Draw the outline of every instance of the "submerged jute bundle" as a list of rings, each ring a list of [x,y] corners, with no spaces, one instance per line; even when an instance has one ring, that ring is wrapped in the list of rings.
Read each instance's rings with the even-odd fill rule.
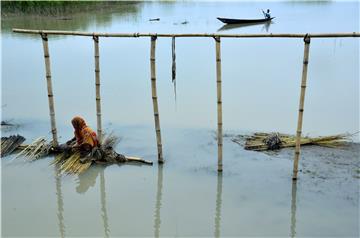
[[[249,150],[259,151],[274,150],[289,147],[296,147],[296,136],[286,134],[274,133],[256,133],[250,136],[245,136],[245,140],[244,149]],[[328,147],[339,147],[343,146],[348,142],[351,135],[349,134],[337,134],[339,135],[328,136],[324,136],[312,138],[308,137],[302,137],[300,141],[300,145],[316,145]],[[232,139],[232,141],[238,144],[243,145],[243,136],[237,136]]]

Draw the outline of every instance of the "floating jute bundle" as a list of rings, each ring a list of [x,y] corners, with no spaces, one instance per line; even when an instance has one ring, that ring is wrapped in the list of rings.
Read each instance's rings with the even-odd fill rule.
[[[244,145],[245,150],[264,151],[271,150],[275,150],[288,147],[296,147],[296,136],[286,134],[274,133],[255,133],[250,136],[235,136],[232,141],[240,145]],[[331,147],[335,148],[344,146],[348,143],[350,138],[353,135],[347,134],[339,134],[339,135],[316,137],[314,138],[306,137],[302,137],[300,141],[300,145],[315,145],[327,147]],[[243,144],[243,140],[245,137],[245,144]]]
[[[172,37],[172,82],[174,85],[174,89],[175,101],[176,99],[176,60],[175,43],[175,37]]]
[[[18,146],[22,144],[25,140],[25,139],[23,136],[19,135],[12,135],[8,137],[1,137],[1,157],[4,157],[8,155],[18,148]]]

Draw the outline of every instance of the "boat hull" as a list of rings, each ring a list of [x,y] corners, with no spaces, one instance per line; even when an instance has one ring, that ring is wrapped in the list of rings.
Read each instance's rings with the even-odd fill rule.
[[[240,24],[257,23],[266,22],[270,21],[275,18],[274,17],[270,18],[256,19],[236,19],[226,18],[222,18],[218,17],[217,19],[226,24]]]

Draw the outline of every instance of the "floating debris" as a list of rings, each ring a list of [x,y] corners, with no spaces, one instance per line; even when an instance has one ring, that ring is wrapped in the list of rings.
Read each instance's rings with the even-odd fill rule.
[[[246,150],[263,151],[271,150],[275,150],[288,147],[296,147],[296,136],[286,134],[274,133],[255,133],[251,136],[247,136],[245,137],[241,136],[237,136],[231,140],[239,145],[243,145]],[[351,135],[347,134],[338,134],[340,135],[327,136],[311,138],[309,137],[302,137],[300,141],[300,145],[315,145],[327,147],[331,147],[335,148],[345,146],[348,141]],[[245,144],[242,142],[245,138]]]
[[[11,135],[13,136],[5,137],[1,137],[1,157],[4,157],[8,155],[18,148],[25,140],[25,139],[23,136],[19,135]]]

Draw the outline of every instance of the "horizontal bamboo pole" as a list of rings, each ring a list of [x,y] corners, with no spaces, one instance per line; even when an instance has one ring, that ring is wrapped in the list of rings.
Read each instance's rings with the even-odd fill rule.
[[[296,34],[290,33],[278,33],[256,34],[226,34],[204,33],[182,33],[178,34],[156,33],[106,33],[88,32],[68,31],[46,30],[20,29],[13,28],[13,32],[18,33],[37,34],[60,35],[86,36],[90,36],[107,37],[149,37],[153,36],[162,37],[216,37],[239,38],[264,38],[268,37],[285,38],[303,38],[307,35],[312,38],[320,38],[343,37],[360,37],[360,32],[329,33],[300,33]]]

